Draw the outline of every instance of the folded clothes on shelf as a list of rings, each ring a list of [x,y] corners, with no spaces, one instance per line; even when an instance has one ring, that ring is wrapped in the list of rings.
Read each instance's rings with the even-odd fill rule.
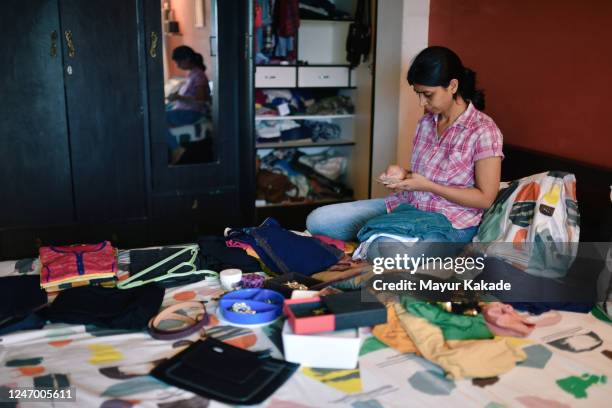
[[[278,149],[270,152],[260,159],[261,165],[258,175],[258,183],[257,194],[259,198],[265,198],[267,202],[275,203],[287,201],[305,200],[338,199],[352,197],[352,190],[346,187],[341,181],[346,172],[348,159],[333,149],[329,149],[314,155],[308,155],[296,149]],[[269,173],[263,173],[262,182],[259,182],[259,174],[265,170],[277,174],[285,175],[289,183],[275,176],[275,180],[263,182],[267,179],[273,179]],[[297,187],[296,195],[290,185]],[[274,185],[279,186],[280,192],[274,189]]]
[[[263,169],[258,172],[256,176],[256,186],[257,198],[265,200],[270,203],[279,203],[286,200],[289,197],[294,197],[297,195],[298,191],[294,184],[289,179],[285,174],[275,172]]]
[[[334,149],[328,149],[321,154],[309,155],[303,155],[298,158],[299,162],[313,168],[318,173],[332,180],[336,180],[346,173],[348,161],[346,157],[337,155]]]
[[[311,115],[321,115],[344,114],[354,114],[354,106],[350,97],[342,95],[338,95],[321,99],[309,106],[306,110],[307,113]]]
[[[341,135],[341,129],[338,124],[320,121],[303,121],[285,120],[269,121],[263,120],[256,123],[257,143],[267,143],[287,141],[304,140],[310,139],[314,142],[329,140],[339,139]]]
[[[316,142],[320,139],[324,140],[328,140],[339,139],[341,134],[341,129],[339,125],[334,123],[325,122],[319,121],[304,121],[302,124],[307,131],[312,141]]]
[[[257,90],[255,94],[255,101],[257,108],[256,115],[268,115],[285,116],[281,113],[281,109],[288,108],[291,115],[325,115],[352,114],[354,111],[354,106],[350,97],[342,95],[338,95],[338,90],[332,89],[315,90],[307,89],[289,89],[273,90]]]
[[[263,139],[267,139],[280,138],[283,132],[290,131],[294,129],[300,128],[301,125],[297,122],[292,120],[283,120],[281,121],[258,121],[256,124],[256,133],[258,138]]]

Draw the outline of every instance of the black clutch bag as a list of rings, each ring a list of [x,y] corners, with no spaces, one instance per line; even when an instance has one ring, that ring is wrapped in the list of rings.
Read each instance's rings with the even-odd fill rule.
[[[283,384],[297,369],[300,365],[275,359],[229,345],[212,338],[208,338],[195,343],[187,349],[168,360],[158,365],[150,374],[156,378],[166,383],[195,393],[207,398],[230,404],[252,405],[263,402]]]

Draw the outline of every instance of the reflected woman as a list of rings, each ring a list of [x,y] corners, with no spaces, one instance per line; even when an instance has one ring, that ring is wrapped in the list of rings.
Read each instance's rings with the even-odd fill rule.
[[[175,127],[197,123],[204,116],[210,114],[210,106],[211,96],[208,77],[205,72],[206,70],[202,55],[194,51],[191,47],[182,45],[174,49],[172,55],[172,59],[180,69],[188,71],[187,79],[178,92],[171,94],[167,98],[171,103],[166,113],[166,121],[169,127]],[[185,148],[179,144],[179,142],[173,134],[167,131],[166,139],[170,153],[170,163],[174,164],[178,163],[185,152]]]

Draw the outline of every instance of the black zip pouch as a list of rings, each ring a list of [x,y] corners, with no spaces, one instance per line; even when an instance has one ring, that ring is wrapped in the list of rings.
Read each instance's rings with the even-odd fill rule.
[[[200,395],[204,397],[231,404],[249,405],[261,403],[279,388],[297,369],[300,365],[275,359],[229,345],[212,338],[208,338],[195,343],[187,349],[159,365],[150,374],[164,382]]]

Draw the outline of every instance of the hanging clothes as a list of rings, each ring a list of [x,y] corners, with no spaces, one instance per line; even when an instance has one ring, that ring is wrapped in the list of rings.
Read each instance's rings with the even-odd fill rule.
[[[361,60],[366,61],[370,52],[372,36],[371,19],[371,5],[370,0],[358,0],[358,3],[355,15],[355,21],[350,24],[346,45],[347,59],[352,69],[360,64]]]
[[[274,18],[276,26],[276,32],[281,37],[292,37],[296,36],[300,25],[298,0],[276,0],[274,14]]]

